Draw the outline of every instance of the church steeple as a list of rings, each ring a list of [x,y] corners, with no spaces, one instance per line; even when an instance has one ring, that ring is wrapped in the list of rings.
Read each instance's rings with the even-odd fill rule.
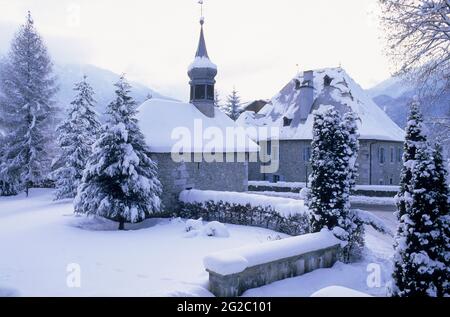
[[[209,59],[209,57],[207,51],[203,28],[204,20],[205,19],[201,18],[200,23],[201,26],[200,37],[197,51],[195,57],[205,57]]]
[[[201,28],[200,31],[200,36],[197,50],[194,62],[189,66],[188,73],[190,80],[190,102],[196,106],[202,113],[208,117],[214,117],[215,113],[214,104],[215,78],[217,74],[217,66],[209,60],[204,33],[204,18],[201,16],[200,23]]]

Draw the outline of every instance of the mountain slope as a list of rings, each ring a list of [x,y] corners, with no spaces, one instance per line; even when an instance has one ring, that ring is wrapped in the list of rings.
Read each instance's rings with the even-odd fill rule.
[[[55,74],[57,75],[60,89],[57,95],[57,99],[58,105],[62,108],[67,107],[73,99],[74,95],[73,87],[75,83],[80,81],[85,74],[88,78],[88,81],[94,89],[97,110],[100,114],[104,113],[107,105],[113,100],[115,88],[114,85],[118,80],[120,76],[108,70],[106,70],[90,65],[55,65]],[[164,99],[172,99],[161,95],[153,90],[141,84],[135,82],[131,82],[132,88],[132,95],[139,104],[145,101],[150,94],[153,98]]]
[[[368,92],[378,106],[384,110],[399,126],[403,128],[406,126],[406,122],[408,111],[408,106],[418,92],[413,86],[408,83],[397,78],[391,78],[370,89]],[[429,97],[423,99],[421,102],[422,111],[426,120],[435,117],[450,117],[450,91],[437,98],[434,99]]]

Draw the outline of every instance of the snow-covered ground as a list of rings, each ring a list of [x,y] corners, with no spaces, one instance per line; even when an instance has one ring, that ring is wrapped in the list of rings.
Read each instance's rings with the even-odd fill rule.
[[[185,222],[180,220],[156,219],[128,227],[129,231],[122,232],[116,231],[117,224],[104,220],[74,216],[71,201],[53,202],[52,190],[33,189],[29,198],[23,196],[0,198],[0,296],[212,296],[207,289],[208,276],[203,267],[203,258],[209,254],[250,244],[261,243],[287,236],[268,230],[250,227],[226,225],[230,237],[209,237],[205,235],[190,235],[185,232]],[[257,289],[247,291],[245,296],[309,296],[327,286],[341,286],[377,296],[383,295],[386,278],[390,275],[391,238],[369,230],[367,237],[368,247],[366,259],[360,263],[349,265],[339,263],[330,269],[322,269],[300,277],[282,281]],[[366,281],[368,275],[367,269],[370,262],[379,266],[382,277],[380,288],[368,288]],[[81,288],[69,288],[67,282],[74,275],[66,270],[80,267]]]

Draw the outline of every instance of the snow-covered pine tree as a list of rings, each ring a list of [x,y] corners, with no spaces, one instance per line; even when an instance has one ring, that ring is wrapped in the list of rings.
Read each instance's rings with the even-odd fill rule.
[[[222,109],[221,101],[220,96],[219,90],[215,89],[214,94],[214,103],[215,107],[220,108],[218,109]]]
[[[359,166],[357,162],[359,151],[359,136],[357,122],[359,119],[356,113],[351,111],[344,114],[342,123],[346,138],[345,144],[347,148],[345,152],[345,161],[348,169],[347,178],[347,182],[344,187],[346,191],[345,196],[350,196],[354,191],[359,174],[358,171]],[[346,230],[349,235],[349,240],[348,251],[349,259],[356,259],[362,256],[362,251],[364,247],[364,236],[365,232],[364,223],[359,218],[357,213],[350,211],[348,217]]]
[[[16,190],[7,177],[7,174],[2,173],[2,171],[5,167],[5,162],[3,162],[4,154],[7,148],[6,139],[2,134],[1,130],[0,133],[0,196],[10,196],[18,194]]]
[[[0,103],[0,125],[5,129],[7,146],[4,155],[4,168],[1,174],[14,183],[10,184],[16,188],[24,188],[28,196],[28,188],[34,185],[40,185],[45,181],[50,170],[50,164],[52,160],[53,144],[57,110],[55,106],[54,97],[57,90],[56,81],[52,70],[53,66],[45,45],[42,39],[36,30],[30,13],[28,13],[26,23],[20,28],[12,42],[10,51],[3,64],[0,76],[0,89],[3,93]]]
[[[441,233],[442,233],[441,250],[439,253],[439,260],[444,266],[446,270],[445,278],[442,284],[442,292],[443,296],[450,297],[450,281],[449,283],[450,275],[450,203],[449,201],[450,193],[447,182],[448,173],[445,167],[445,163],[443,159],[442,148],[439,144],[436,144],[434,151],[434,163],[436,171],[435,188],[437,193],[436,200],[436,204],[439,211],[439,220],[438,220]]]
[[[59,168],[54,171],[52,175],[56,184],[56,199],[74,198],[77,193],[77,189],[80,184],[85,167],[88,159],[92,153],[92,145],[96,140],[100,130],[100,124],[97,114],[94,109],[95,102],[93,97],[94,91],[87,81],[87,77],[85,75],[82,81],[76,84],[74,90],[77,93],[67,110],[67,115],[63,123],[57,127],[58,138],[57,140],[61,150],[60,156],[58,159]]]
[[[343,253],[343,260],[348,262],[352,259],[354,250],[359,248],[354,244],[360,241],[353,236],[359,227],[350,210],[350,203],[349,198],[352,184],[355,176],[351,167],[355,153],[351,149],[357,150],[357,144],[350,134],[357,133],[353,129],[353,115],[349,115],[345,123],[334,108],[325,108],[314,112],[312,151],[310,183],[310,190],[308,194],[307,202],[311,212],[310,216],[311,232],[317,232],[325,228],[333,231],[338,238],[348,242]]]
[[[227,97],[227,101],[225,107],[224,105],[224,110],[227,115],[233,120],[236,121],[239,117],[241,112],[240,105],[241,107],[241,102],[240,98],[236,89],[233,89],[232,93]]]
[[[439,192],[437,185],[439,177],[435,164],[434,153],[426,143],[416,149],[416,155],[415,160],[411,162],[412,177],[411,182],[411,196],[405,196],[405,214],[400,218],[401,235],[397,236],[396,245],[393,295],[403,297],[429,296],[434,297],[444,295],[444,288],[448,283],[448,269],[441,260],[446,248],[445,243],[445,229],[442,225],[441,213],[438,202]]]
[[[93,153],[84,172],[83,179],[74,202],[76,213],[90,215],[95,215],[119,222],[119,230],[124,230],[124,224],[141,222],[154,213],[160,211],[160,197],[162,190],[157,174],[157,164],[151,160],[149,148],[146,144],[135,117],[136,111],[136,103],[130,95],[131,87],[123,76],[116,85],[116,99],[107,106],[107,122],[103,127],[100,139],[95,143]]]
[[[406,207],[405,196],[410,196],[412,192],[411,192],[410,188],[412,176],[412,164],[416,157],[417,148],[424,146],[427,140],[424,130],[423,116],[420,111],[418,102],[415,99],[410,106],[410,112],[409,112],[405,138],[403,158],[403,165],[400,178],[400,190],[396,197],[397,203],[397,218],[399,219],[406,213]]]

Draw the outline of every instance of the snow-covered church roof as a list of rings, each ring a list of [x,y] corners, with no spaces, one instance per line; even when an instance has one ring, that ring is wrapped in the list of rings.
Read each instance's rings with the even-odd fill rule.
[[[382,109],[381,110],[359,85],[341,68],[329,68],[300,73],[292,80],[258,113],[246,112],[241,115],[237,122],[240,126],[249,127],[277,127],[281,130],[279,140],[312,140],[313,112],[323,106],[332,106],[343,113],[352,110],[360,117],[358,124],[361,139],[372,140],[402,141],[404,137],[404,131],[395,124]],[[251,136],[256,140],[258,136]]]
[[[192,104],[174,101],[158,99],[150,99],[142,104],[138,109],[137,119],[139,120],[139,126],[145,137],[152,153],[173,153],[175,145],[182,145],[184,153],[226,153],[259,152],[259,146],[250,139],[245,133],[241,135],[242,129],[238,125],[225,114],[216,108],[214,118],[207,117]],[[239,132],[239,139],[227,137],[227,132]],[[214,151],[210,151],[212,147]]]

